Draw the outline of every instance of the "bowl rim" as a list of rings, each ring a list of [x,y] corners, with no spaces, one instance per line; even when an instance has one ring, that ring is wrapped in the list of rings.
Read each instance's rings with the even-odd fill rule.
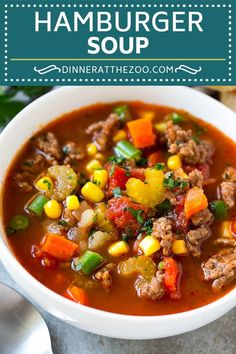
[[[216,300],[207,304],[194,309],[181,312],[163,315],[130,315],[106,311],[76,303],[60,295],[44,285],[26,270],[17,259],[12,249],[7,246],[7,236],[4,229],[3,220],[1,217],[0,224],[0,247],[1,251],[0,258],[5,268],[5,260],[8,256],[8,261],[12,263],[13,267],[18,269],[21,277],[31,283],[33,287],[38,289],[40,293],[47,297],[49,297],[51,301],[59,305],[64,313],[63,306],[73,311],[78,311],[86,315],[97,315],[104,319],[110,319],[131,322],[137,321],[151,324],[156,322],[157,320],[161,321],[176,320],[180,319],[185,320],[200,316],[206,314],[206,312],[213,312],[218,308],[227,304],[236,299],[236,286],[224,295]],[[17,122],[21,120],[25,113],[32,109],[32,106],[37,105],[56,94],[59,90],[61,92],[80,88],[77,86],[65,86],[52,91],[44,95],[33,102],[16,115],[14,119],[10,122],[0,135],[0,147],[5,137],[14,127]],[[232,110],[213,98],[203,93],[184,86],[171,86],[171,88],[177,88],[188,93],[192,91],[196,92],[194,94],[200,98],[207,98],[213,102],[217,106],[223,108],[230,114],[236,115]],[[2,190],[10,164],[13,161],[11,160],[4,172],[3,182],[0,190]],[[45,126],[54,120],[51,118]],[[0,199],[2,203],[2,193],[0,193]],[[92,87],[100,88],[96,86],[88,86],[88,88]],[[120,88],[120,86],[114,86],[112,87]]]

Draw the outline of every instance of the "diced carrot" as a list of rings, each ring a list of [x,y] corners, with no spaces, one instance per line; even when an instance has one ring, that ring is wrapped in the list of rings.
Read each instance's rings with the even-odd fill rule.
[[[184,209],[186,217],[189,218],[193,215],[200,211],[204,210],[208,205],[208,201],[206,196],[201,188],[195,186],[187,192],[186,198],[185,200]]]
[[[178,280],[179,274],[179,268],[177,263],[173,258],[169,257],[165,257],[163,262],[164,266],[163,268],[165,272],[164,275],[164,284],[167,290],[172,293],[176,293],[177,291]]]
[[[70,260],[73,256],[75,252],[78,248],[78,244],[75,243],[71,241],[60,235],[53,234],[49,233],[50,234],[47,234],[43,240],[42,245],[42,250],[46,253],[55,258],[62,261]]]
[[[77,303],[83,304],[84,305],[88,303],[87,297],[84,290],[83,289],[76,286],[72,286],[68,287],[63,295],[65,297]]]
[[[156,163],[161,162],[163,162],[164,157],[162,152],[160,151],[152,153],[148,156],[148,167],[153,167]]]
[[[134,120],[127,123],[128,128],[132,138],[133,144],[138,148],[143,148],[148,147],[154,145],[156,136],[153,132],[152,121],[148,118],[143,118],[135,120]]]

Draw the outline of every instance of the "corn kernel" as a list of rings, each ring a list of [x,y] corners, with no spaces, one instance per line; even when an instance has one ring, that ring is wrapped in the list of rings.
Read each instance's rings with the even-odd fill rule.
[[[155,114],[155,112],[151,111],[142,111],[141,113],[140,111],[138,115],[142,118],[150,119],[152,120],[154,118]]]
[[[53,185],[53,182],[51,178],[49,177],[43,177],[41,178],[37,181],[35,185],[36,185],[37,189],[41,191],[47,191],[51,189],[52,189]]]
[[[87,153],[89,156],[93,156],[96,155],[97,151],[97,148],[95,144],[91,143],[87,145]]]
[[[232,238],[233,236],[232,232],[231,231],[231,222],[229,221],[224,221],[223,223],[222,221],[221,230],[221,237],[228,238]]]
[[[75,195],[71,195],[66,197],[66,205],[69,210],[77,210],[79,208],[80,204],[80,203],[77,196]]]
[[[87,164],[86,168],[87,172],[91,174],[91,173],[95,172],[93,171],[101,168],[102,168],[102,166],[100,162],[101,161],[99,161],[95,159],[93,160],[92,160]]]
[[[188,253],[188,249],[187,248],[184,240],[174,240],[172,243],[172,252],[177,255],[180,254],[186,254]]]
[[[118,257],[127,253],[128,253],[129,249],[129,248],[128,244],[124,241],[118,241],[109,246],[108,251],[110,255],[114,257]]]
[[[182,162],[179,156],[180,155],[174,155],[170,157],[169,157],[167,161],[167,165],[170,170],[174,171],[182,167]]]
[[[101,188],[91,182],[87,182],[83,187],[81,190],[81,193],[82,195],[85,199],[95,203],[99,202],[103,200],[105,195]]]
[[[62,210],[62,206],[55,200],[50,200],[44,205],[44,209],[46,216],[52,219],[57,219],[61,216]]]
[[[163,133],[165,132],[167,128],[167,124],[164,122],[160,123],[155,124],[155,128],[159,133]]]
[[[126,140],[127,138],[127,134],[125,130],[120,130],[114,135],[113,140],[113,142],[116,143],[120,141],[121,140]]]
[[[105,156],[101,153],[97,153],[95,156],[96,159],[102,161],[103,163],[106,159]]]
[[[108,179],[108,174],[107,170],[103,169],[99,169],[101,170],[95,170],[93,174],[93,182],[97,185],[102,189],[106,186]]]
[[[155,239],[151,236],[147,236],[140,242],[139,246],[140,248],[146,256],[149,256],[156,252],[160,249],[160,242],[156,239]]]

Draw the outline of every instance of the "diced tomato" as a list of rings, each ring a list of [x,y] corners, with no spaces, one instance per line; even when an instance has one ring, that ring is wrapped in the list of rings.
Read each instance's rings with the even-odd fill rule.
[[[113,188],[114,189],[118,187],[122,190],[125,190],[125,186],[129,178],[134,177],[132,178],[137,178],[143,181],[145,180],[145,175],[144,177],[145,169],[143,168],[134,168],[128,171],[121,167],[116,165],[115,166],[111,164],[108,164],[105,166],[109,173],[108,191],[108,195],[112,195]]]
[[[174,208],[172,212],[170,213],[170,217],[172,221],[173,230],[175,231],[184,232],[187,230],[188,225],[188,221],[185,214],[184,209],[185,198],[183,195],[179,195],[178,197],[177,195],[177,203]]]
[[[163,153],[162,151],[159,151],[151,153],[148,157],[148,167],[153,167],[156,163],[161,162],[163,162],[164,158]]]
[[[184,195],[180,195],[176,197],[177,201],[176,208],[176,212],[178,213],[182,213],[180,212],[184,211],[185,196]]]
[[[164,283],[166,290],[170,293],[170,297],[174,299],[179,299],[180,297],[179,286],[179,282],[181,274],[178,264],[173,258],[169,257],[164,257],[163,264],[164,262],[164,268],[163,266],[164,272]]]
[[[118,187],[122,189],[123,190],[125,189],[125,185],[129,178],[130,177],[126,175],[127,171],[124,169],[116,165],[108,164],[105,166],[109,173],[109,179],[108,192],[112,192],[113,189]]]
[[[143,168],[135,168],[131,170],[130,173],[130,177],[128,178],[135,178],[139,179],[144,182],[145,180],[145,169]]]
[[[77,303],[79,303],[85,305],[88,303],[88,300],[84,290],[83,289],[76,286],[71,286],[67,288],[63,295],[65,297]]]
[[[108,218],[115,223],[117,227],[123,230],[130,231],[135,235],[137,234],[141,226],[140,221],[145,221],[148,208],[140,204],[134,203],[130,198],[126,197],[121,197],[119,198],[113,198],[109,200],[108,205]],[[135,217],[134,215],[136,210],[139,217]],[[133,212],[132,214],[129,209],[129,207]]]

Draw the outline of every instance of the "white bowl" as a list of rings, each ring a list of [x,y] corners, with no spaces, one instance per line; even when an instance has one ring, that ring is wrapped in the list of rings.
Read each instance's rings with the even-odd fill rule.
[[[201,93],[189,88],[183,87],[130,87],[65,87],[54,91],[40,98],[21,111],[0,135],[1,166],[0,173],[0,182],[2,187],[10,163],[24,142],[41,127],[64,113],[98,102],[103,102],[139,100],[149,103],[165,105],[184,109],[196,116],[214,125],[234,140],[236,140],[236,115],[226,107],[215,100]],[[191,311],[171,315],[159,316],[133,316],[116,314],[98,310],[77,304],[60,296],[47,288],[30,275],[19,263],[10,249],[2,225],[0,225],[0,257],[5,267],[12,277],[22,288],[27,295],[36,303],[55,316],[79,328],[98,334],[112,337],[128,339],[149,339],[165,337],[180,334],[200,327],[216,319],[234,307],[236,303],[236,288],[218,300],[210,304]]]

